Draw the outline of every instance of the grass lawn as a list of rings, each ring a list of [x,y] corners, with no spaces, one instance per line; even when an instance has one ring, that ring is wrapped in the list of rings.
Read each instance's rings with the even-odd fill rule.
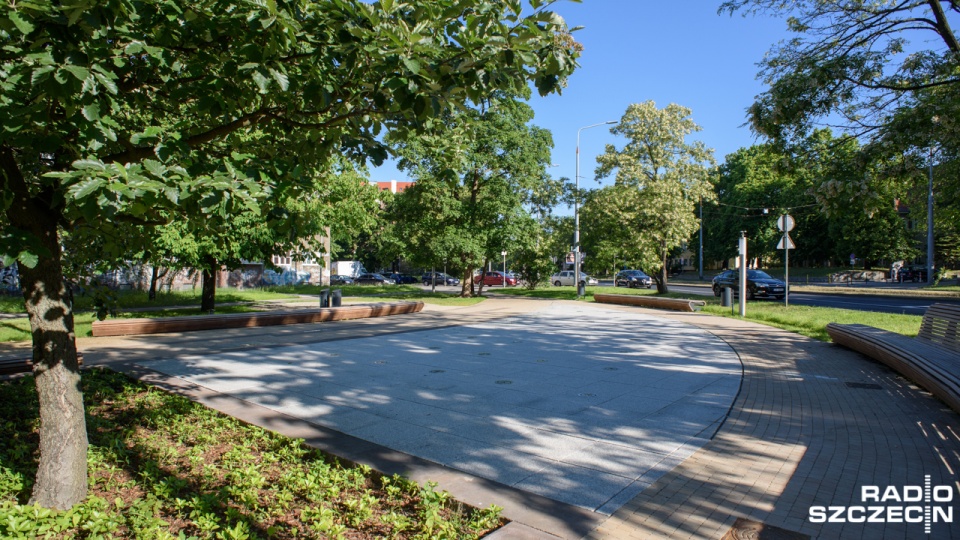
[[[746,319],[781,328],[824,341],[830,341],[825,329],[826,324],[833,322],[848,324],[856,323],[868,325],[914,337],[918,332],[922,320],[922,316],[859,311],[824,307],[794,306],[785,307],[782,303],[770,301],[752,301],[747,304]],[[576,292],[573,287],[550,287],[531,290],[519,288],[509,290],[510,294],[530,297],[575,300]],[[739,318],[739,314],[733,314],[730,307],[721,307],[719,298],[670,292],[667,297],[703,300],[707,303],[703,311],[714,315]],[[608,287],[587,287],[585,301],[593,302],[593,293],[618,294],[655,295],[657,289],[631,289]]]
[[[25,505],[32,489],[38,449],[38,407],[32,376],[0,383],[0,402],[5,410],[0,420],[0,538],[123,538],[156,539],[197,538],[236,539],[273,538],[318,538],[475,539],[502,525],[497,506],[479,510],[462,505],[431,485],[421,486],[397,476],[381,477],[365,467],[346,467],[295,440],[241,422],[180,397],[143,385],[109,370],[86,369],[82,379],[90,444],[88,455],[90,490],[86,501],[70,510],[59,512]]]

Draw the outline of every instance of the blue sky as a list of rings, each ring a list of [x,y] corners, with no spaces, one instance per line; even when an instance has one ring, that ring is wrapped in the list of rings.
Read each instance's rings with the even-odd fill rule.
[[[714,149],[717,161],[722,162],[725,156],[756,141],[745,124],[745,110],[764,86],[756,78],[757,64],[773,44],[788,37],[784,20],[770,17],[717,14],[719,0],[694,0],[682,3],[645,0],[587,0],[579,4],[562,0],[553,7],[571,27],[585,26],[574,35],[584,47],[579,69],[571,76],[562,95],[532,98],[530,103],[537,114],[532,123],[552,131],[555,145],[551,161],[559,166],[548,169],[551,176],[575,178],[577,129],[596,123],[620,119],[629,104],[652,100],[660,107],[676,103],[692,109],[692,119],[704,129],[692,137]],[[595,158],[608,143],[622,144],[604,126],[581,132],[581,188],[594,188],[601,185],[594,181]],[[409,179],[389,164],[371,171],[373,180]],[[557,208],[558,213],[567,214],[564,208]]]

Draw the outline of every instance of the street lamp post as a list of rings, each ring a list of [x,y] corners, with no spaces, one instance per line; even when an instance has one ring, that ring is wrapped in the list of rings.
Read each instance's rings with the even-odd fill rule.
[[[580,298],[580,289],[579,285],[580,281],[580,238],[579,215],[579,203],[580,155],[579,151],[580,141],[580,132],[586,129],[592,128],[604,125],[616,124],[616,121],[607,121],[579,128],[577,134],[576,159],[576,167],[575,184],[576,188],[575,197],[575,220],[574,243],[574,285],[577,290],[577,297]]]
[[[507,251],[503,249],[502,253],[503,259],[503,281],[502,286],[506,289],[507,283],[506,260]]]
[[[927,207],[927,266],[927,283],[932,285],[934,278],[934,218],[933,207],[934,203],[933,190],[933,145],[931,144],[929,151],[929,161],[928,165],[929,169]]]

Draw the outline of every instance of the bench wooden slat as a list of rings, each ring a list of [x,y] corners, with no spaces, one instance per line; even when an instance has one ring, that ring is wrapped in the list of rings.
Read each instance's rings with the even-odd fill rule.
[[[960,305],[942,304],[934,304],[925,313],[917,339],[929,341],[956,352],[960,353],[960,339],[958,339],[958,324],[960,324]]]
[[[960,412],[960,343],[958,343],[957,324],[960,319],[960,306],[948,304],[934,304],[925,313],[917,338],[912,338],[865,325],[853,324],[846,325],[831,323],[825,328],[834,342],[862,353],[887,365],[932,393],[956,411]]]
[[[692,312],[701,310],[706,301],[674,298],[667,298],[654,296],[642,295],[600,294],[594,293],[594,302],[647,307],[661,308],[681,311]]]

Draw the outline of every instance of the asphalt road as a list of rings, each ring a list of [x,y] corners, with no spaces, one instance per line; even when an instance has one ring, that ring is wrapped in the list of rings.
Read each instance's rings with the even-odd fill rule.
[[[935,298],[905,297],[870,295],[826,294],[820,293],[815,294],[794,292],[789,295],[789,301],[791,305],[802,305],[839,308],[866,311],[907,314],[922,315],[931,304],[944,302],[955,303],[960,303],[956,300]],[[713,292],[709,287],[677,285],[670,285],[671,292],[678,292],[708,296],[712,296]],[[758,299],[753,302],[776,302],[776,300]]]
[[[866,311],[905,314],[922,315],[932,303],[953,303],[960,304],[960,300],[939,298],[927,298],[903,296],[883,296],[874,294],[856,295],[843,294],[805,293],[794,292],[790,294],[789,301],[791,305],[801,305],[839,308]],[[694,295],[707,296],[713,296],[712,290],[708,285],[696,286],[671,283],[669,291]],[[459,290],[459,286],[455,287],[444,287],[438,286],[437,291],[451,292]],[[606,280],[600,280],[600,286],[613,286],[612,281]],[[750,302],[778,302],[772,299],[758,299]],[[501,287],[490,287],[491,290],[497,290]]]

